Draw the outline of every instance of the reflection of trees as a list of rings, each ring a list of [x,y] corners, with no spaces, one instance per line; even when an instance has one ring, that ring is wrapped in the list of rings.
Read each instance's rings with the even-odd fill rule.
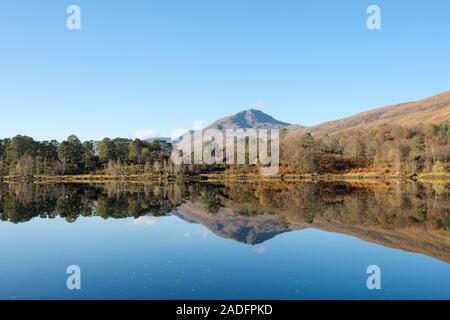
[[[43,218],[50,218],[54,217],[54,208],[56,201],[52,200],[41,203],[43,202],[30,201],[26,203],[22,203],[18,201],[13,195],[8,194],[1,197],[1,201],[0,208],[1,215],[0,216],[2,221],[9,221],[13,223],[18,223],[28,221],[34,218],[39,216]]]
[[[18,184],[0,185],[0,220],[16,223],[26,222],[34,218],[54,218],[58,216],[71,223],[82,217],[96,216],[107,219],[137,218],[146,215],[163,216],[175,211],[188,219],[201,223],[220,235],[248,243],[260,243],[282,232],[311,228],[352,235],[365,240],[404,250],[423,253],[450,262],[449,252],[450,240],[450,184],[431,184],[388,182],[378,182],[370,184],[358,182],[319,182],[285,183],[273,182],[267,183],[229,183],[216,185],[203,183],[185,185],[172,183],[155,185],[113,184],[102,186],[87,186]]]
[[[319,182],[315,183],[289,183],[278,186],[274,183],[246,185],[240,184],[227,185],[228,200],[223,206],[232,207],[235,213],[245,216],[252,216],[262,214],[286,215],[289,221],[305,222],[310,224],[318,219],[323,222],[357,226],[369,225],[382,227],[387,229],[408,227],[414,225],[435,229],[448,229],[450,225],[450,193],[448,187],[411,183],[382,183],[367,185],[360,183],[334,182]]]
[[[108,198],[100,194],[96,204],[95,211],[96,209],[96,215],[101,217],[105,219],[112,218],[118,219],[128,217],[127,210],[127,206],[126,202],[119,198]]]
[[[142,189],[136,190],[132,187],[119,187],[115,186],[113,190],[106,188],[87,186],[70,186],[56,185],[51,187],[29,184],[20,185],[0,186],[0,219],[14,223],[25,222],[37,217],[46,218],[53,218],[57,216],[64,218],[69,222],[74,222],[81,216],[85,217],[98,216],[105,219],[112,218],[117,219],[131,217],[137,218],[144,215],[163,216],[173,211],[174,207],[182,202],[183,188],[171,186],[166,188],[159,186],[152,188],[148,186]]]
[[[58,212],[59,216],[66,219],[69,222],[75,222],[83,209],[83,202],[80,196],[74,195],[63,195],[57,199],[55,207],[55,211]]]
[[[414,199],[412,205],[413,203],[411,214],[412,217],[419,221],[425,221],[427,216],[427,206],[425,202],[421,198],[417,197]]]
[[[170,200],[150,197],[149,195],[145,196],[132,194],[126,194],[116,198],[110,198],[104,195],[99,195],[96,205],[96,214],[104,219],[111,218],[115,218],[117,219],[131,217],[137,218],[149,214],[156,216],[163,216],[171,212],[173,208],[173,204]]]
[[[222,201],[222,197],[223,197],[220,191],[223,189],[211,186],[205,186],[200,192],[199,199],[204,206],[207,211],[211,213],[217,213],[222,206],[223,208]]]
[[[403,228],[413,226],[435,230],[450,230],[450,198],[449,185],[429,185],[414,183],[377,183],[372,185],[342,182],[293,183],[260,183],[247,184],[241,183],[223,185],[201,184],[184,185],[180,184],[138,185],[109,184],[103,187],[59,185],[13,184],[0,186],[0,216],[1,220],[17,223],[28,221],[36,217],[53,218],[58,215],[70,222],[74,222],[80,217],[98,216],[105,219],[112,218],[117,219],[131,217],[137,218],[144,215],[163,216],[175,210],[179,205],[188,200],[201,203],[207,212],[217,214],[222,207],[230,208],[235,214],[251,218],[263,215],[276,215],[278,220],[288,223],[327,223],[351,226],[380,226],[385,229]]]

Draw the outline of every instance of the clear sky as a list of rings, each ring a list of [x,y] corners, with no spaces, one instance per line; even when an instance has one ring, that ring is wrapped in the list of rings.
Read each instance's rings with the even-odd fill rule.
[[[427,97],[450,89],[450,2],[446,0],[388,0],[303,1],[297,0],[270,1],[262,0],[104,0],[50,0],[36,1],[13,0],[0,3],[0,138],[24,134],[40,139],[62,139],[73,133],[84,139],[100,139],[104,137],[133,137],[137,132],[154,130],[164,137],[177,128],[192,129],[192,121],[201,120],[207,123],[226,115],[251,107],[260,109],[283,121],[307,125],[335,119],[384,105]],[[366,26],[366,9],[371,4],[380,5],[382,12],[382,30],[369,31]],[[66,29],[66,9],[71,4],[80,5],[82,30]]]

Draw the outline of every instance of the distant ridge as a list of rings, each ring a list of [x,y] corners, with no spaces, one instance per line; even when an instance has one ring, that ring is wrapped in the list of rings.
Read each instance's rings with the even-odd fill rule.
[[[438,124],[446,121],[450,121],[450,91],[449,91],[424,99],[414,102],[403,103],[379,108],[338,120],[325,122],[320,124],[300,129],[292,134],[293,135],[309,132],[312,134],[320,136],[322,135],[339,133],[351,129],[366,129],[378,127],[386,124],[410,127],[416,126],[422,124]]]
[[[287,129],[290,137],[309,132],[314,135],[321,136],[328,134],[334,134],[353,129],[366,129],[375,128],[386,124],[412,127],[424,124],[439,124],[450,120],[450,90],[446,92],[424,99],[414,102],[403,103],[379,108],[361,113],[352,116],[337,120],[325,122],[320,124],[308,127],[282,122],[259,110],[253,109],[248,109],[220,119],[210,125],[205,129],[217,129],[221,131],[228,129]]]

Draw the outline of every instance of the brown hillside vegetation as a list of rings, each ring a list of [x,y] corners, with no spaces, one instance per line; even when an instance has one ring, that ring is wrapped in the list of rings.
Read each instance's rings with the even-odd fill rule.
[[[449,171],[450,155],[450,90],[440,95],[419,101],[380,108],[343,119],[329,122],[302,129],[289,134],[285,138],[281,149],[282,163],[287,165],[291,172],[306,173],[378,172],[384,174],[444,173]]]
[[[414,102],[404,103],[379,108],[365,112],[349,117],[316,125],[298,130],[291,135],[294,135],[309,132],[314,135],[322,136],[328,134],[330,135],[350,129],[371,128],[379,127],[386,124],[404,126],[409,127],[428,124],[437,124],[450,121],[450,90],[441,94]]]

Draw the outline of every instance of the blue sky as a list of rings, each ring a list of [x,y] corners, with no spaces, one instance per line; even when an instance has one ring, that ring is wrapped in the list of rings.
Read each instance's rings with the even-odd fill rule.
[[[86,0],[54,0],[32,1],[3,1],[0,5],[0,109],[1,113],[0,138],[24,134],[40,139],[62,139],[73,133],[84,139],[100,139],[104,137],[132,137],[136,131],[153,130],[166,137],[176,128],[192,129],[192,121],[201,120],[206,123],[250,107],[258,108],[283,121],[308,125],[339,118],[380,106],[427,97],[450,89],[450,1],[400,0],[395,1],[365,0],[328,1],[203,0],[120,1]],[[72,32],[66,28],[66,8],[71,4],[80,5],[82,14],[82,30]],[[382,31],[371,31],[366,28],[366,9],[371,4],[380,5],[382,12]]]

